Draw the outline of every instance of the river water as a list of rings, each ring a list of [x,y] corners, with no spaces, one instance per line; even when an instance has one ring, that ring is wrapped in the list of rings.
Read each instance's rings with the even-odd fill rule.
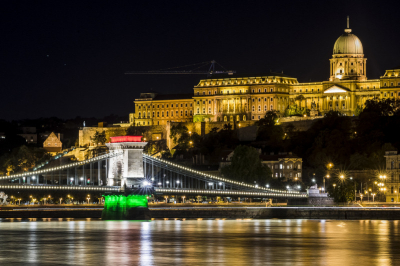
[[[0,220],[0,265],[191,265],[334,265],[344,266],[349,265],[400,265],[400,252],[399,221],[371,221],[367,220],[357,221],[323,220],[283,220],[277,219],[263,220],[157,220],[149,222],[129,221],[71,220],[47,220],[25,221],[15,220]]]

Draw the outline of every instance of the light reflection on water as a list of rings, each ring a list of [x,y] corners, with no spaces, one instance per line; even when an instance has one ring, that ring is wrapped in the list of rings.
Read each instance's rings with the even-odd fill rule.
[[[17,219],[0,221],[0,237],[2,245],[0,249],[0,265],[57,265],[208,265],[264,265],[268,264],[283,265],[400,265],[400,243],[398,221],[380,221],[294,220],[187,220],[123,221],[77,220],[40,219],[28,221]]]

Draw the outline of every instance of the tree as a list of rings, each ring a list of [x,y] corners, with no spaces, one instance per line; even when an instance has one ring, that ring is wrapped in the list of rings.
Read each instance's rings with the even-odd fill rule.
[[[301,95],[299,95],[295,97],[295,101],[299,101],[299,105],[300,109],[302,108],[301,105],[302,105],[302,101],[306,99],[305,98],[304,96],[300,94]]]
[[[277,111],[267,111],[264,117],[258,121],[258,126],[263,127],[272,127],[276,124],[278,120],[278,116],[276,112]]]
[[[181,123],[180,123],[177,125],[172,126],[171,130],[170,131],[170,138],[174,140],[173,141],[174,143],[178,143],[178,139],[183,135],[188,134],[188,128]]]
[[[396,111],[397,112],[399,111],[400,101],[393,99],[388,99],[390,98],[381,100],[377,99],[367,100],[365,104],[365,108],[362,110],[361,115],[363,114],[370,113],[374,113],[380,116],[389,116],[394,115]]]
[[[97,130],[92,138],[91,138],[94,144],[99,145],[97,144],[104,145],[107,140],[105,131],[104,131],[100,133]]]
[[[247,146],[240,145],[235,148],[232,158],[231,164],[222,168],[222,174],[226,177],[234,180],[241,181],[249,183],[253,183],[255,180],[258,185],[264,186],[269,178],[272,176],[270,169],[266,166],[262,165],[261,161],[259,157],[259,152],[255,148]]]
[[[328,192],[329,196],[333,197],[335,202],[341,202],[343,203],[355,200],[355,194],[354,196],[355,190],[355,183],[353,182],[348,181],[344,180],[345,181],[340,181],[336,186],[330,185],[328,188]]]
[[[224,124],[223,129],[223,130],[228,131],[232,130],[232,126],[229,122],[228,124]]]
[[[260,140],[264,141],[268,141],[270,146],[281,146],[284,135],[283,129],[278,124],[277,126],[278,117],[277,113],[274,111],[270,111],[266,112],[265,117],[259,120],[258,123],[257,139]]]

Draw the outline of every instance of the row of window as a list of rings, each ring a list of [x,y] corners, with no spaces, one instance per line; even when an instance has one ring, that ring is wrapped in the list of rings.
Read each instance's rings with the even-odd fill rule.
[[[170,105],[172,109],[175,105],[175,107],[179,107],[179,104],[170,104]],[[160,108],[160,104],[156,105],[151,105],[153,106],[152,107],[154,110],[155,106],[157,106],[157,108]],[[139,111],[140,110],[142,106],[140,104],[138,107]],[[150,105],[147,106],[145,105],[142,107],[147,108],[145,107],[150,108]],[[189,104],[187,103],[184,104],[186,106],[184,107],[188,107]],[[164,104],[161,104],[161,108],[164,108]],[[166,104],[166,108],[169,108],[169,104]],[[180,107],[183,107],[183,104],[182,104],[180,104]],[[190,103],[190,107],[192,107],[192,103]]]
[[[174,112],[172,110],[171,112],[167,111],[166,112],[166,117],[169,117],[169,114],[172,118],[174,116]],[[143,112],[143,117],[141,116],[141,112],[138,113],[138,118],[146,118],[146,112]],[[182,110],[181,112],[180,110],[180,116],[183,116],[183,114],[186,116],[188,116],[188,112],[187,109],[184,114]],[[149,111],[147,114],[147,118],[151,118],[150,113]],[[160,112],[157,112],[156,115],[156,117],[160,117]],[[164,117],[164,111],[161,112],[161,117]],[[177,111],[175,112],[176,116],[179,116],[179,112]],[[189,113],[190,116],[192,116],[192,110],[190,110]],[[152,117],[155,117],[155,112],[152,112]]]
[[[279,177],[283,177],[283,173],[282,172],[280,173],[275,173],[275,177],[277,178]],[[296,172],[295,177],[301,178],[301,173],[297,173]],[[289,173],[291,179],[293,176],[292,172]],[[272,173],[272,177],[274,176]]]
[[[142,126],[146,126],[146,121],[140,122],[140,121],[135,125]],[[169,121],[172,122],[186,122],[183,120],[178,120],[176,121]],[[149,122],[148,120],[147,125],[151,125],[150,120]],[[157,121],[157,125],[160,125],[159,121]]]
[[[341,63],[340,61],[339,66],[342,66],[342,62]],[[362,66],[362,62],[359,62],[360,66]],[[349,63],[352,65],[350,66],[353,66],[353,62]]]
[[[301,89],[299,89],[300,94],[302,92],[304,91]],[[362,86],[359,88],[362,90],[365,88]],[[305,89],[306,94],[308,91],[309,93],[308,89]],[[312,87],[311,92],[314,92],[314,90]],[[367,87],[368,91],[370,88],[368,85]],[[373,89],[376,89],[376,86],[373,86]],[[317,89],[317,92],[320,92],[320,89]],[[294,89],[294,92],[296,92],[296,89]],[[400,83],[399,81],[399,85],[400,87]],[[393,86],[393,82],[392,85],[390,86]],[[386,87],[386,82],[385,85]]]
[[[233,116],[229,116],[229,121],[231,122],[235,121],[233,120],[234,118]],[[228,117],[226,116],[225,115],[223,119],[225,121],[223,122],[227,122],[228,121]],[[240,116],[238,115],[236,115],[236,121],[240,121]],[[246,121],[246,119],[247,119],[245,115],[243,115],[243,120],[241,121]]]
[[[386,93],[385,91],[384,96],[384,97],[388,97],[389,94],[391,96],[389,97],[394,97],[395,93],[394,92]],[[399,93],[398,91],[397,96],[400,97],[400,92]]]
[[[267,100],[268,102],[268,99],[271,101],[273,101],[273,97],[270,98],[264,98],[265,103]],[[255,102],[255,98],[252,98],[252,102]],[[261,102],[261,98],[258,98],[258,102]]]
[[[261,112],[261,105],[259,105],[258,108],[258,112]],[[264,110],[266,113],[267,109],[267,105],[264,105]],[[252,106],[252,112],[255,112],[255,106]],[[270,109],[272,112],[273,108],[273,105],[270,105]]]
[[[200,83],[200,86],[206,86],[225,85],[236,85],[240,84],[265,83],[282,83],[295,84],[296,82],[296,80],[292,79],[291,80],[287,79],[270,79],[264,78],[266,79],[252,79],[238,80],[218,81],[204,82]]]
[[[261,88],[257,89],[252,89],[252,93],[263,93],[274,92],[274,88],[266,88],[262,89]],[[222,90],[221,89],[220,94],[230,94],[231,92],[231,90]],[[278,88],[277,91],[287,92],[290,90],[281,88],[283,89]],[[246,91],[240,89],[239,92],[240,94],[244,92],[244,93],[248,93],[248,90],[244,90]],[[214,95],[216,95],[218,94],[217,90],[215,90],[214,93]],[[206,95],[206,91],[204,91],[203,90],[202,95]],[[232,93],[235,94],[236,94],[236,90],[232,90]],[[208,95],[211,95],[212,91],[208,91]],[[200,95],[200,93],[201,92],[197,91],[197,95]]]
[[[286,167],[282,164],[273,164],[275,165],[268,164],[268,166],[270,169],[274,169],[272,168],[273,166],[275,170],[276,168],[277,170],[279,166],[279,169],[283,169]],[[294,164],[288,164],[286,165],[287,169],[293,169],[293,167],[296,168],[296,165]],[[297,164],[297,169],[301,169],[301,164]]]
[[[299,89],[300,94],[302,92],[304,91],[301,89]],[[314,92],[314,90],[312,87],[311,92]],[[305,89],[305,92],[308,92],[308,89]],[[317,89],[317,92],[320,92],[320,89]],[[297,92],[297,90],[295,89],[292,91]]]
[[[393,88],[394,84],[393,81],[392,83],[391,81],[390,86],[392,86]],[[385,87],[387,87],[387,83],[385,81],[384,86]],[[398,81],[397,86],[400,86],[400,82],[399,83]]]

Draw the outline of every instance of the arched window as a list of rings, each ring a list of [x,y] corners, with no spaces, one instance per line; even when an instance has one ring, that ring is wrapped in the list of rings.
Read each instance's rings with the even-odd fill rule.
[[[238,114],[236,117],[236,121],[240,121],[240,116]]]
[[[224,117],[224,121],[226,122],[227,121],[227,117],[225,115]]]
[[[243,121],[246,121],[246,116],[244,114],[243,119]]]

